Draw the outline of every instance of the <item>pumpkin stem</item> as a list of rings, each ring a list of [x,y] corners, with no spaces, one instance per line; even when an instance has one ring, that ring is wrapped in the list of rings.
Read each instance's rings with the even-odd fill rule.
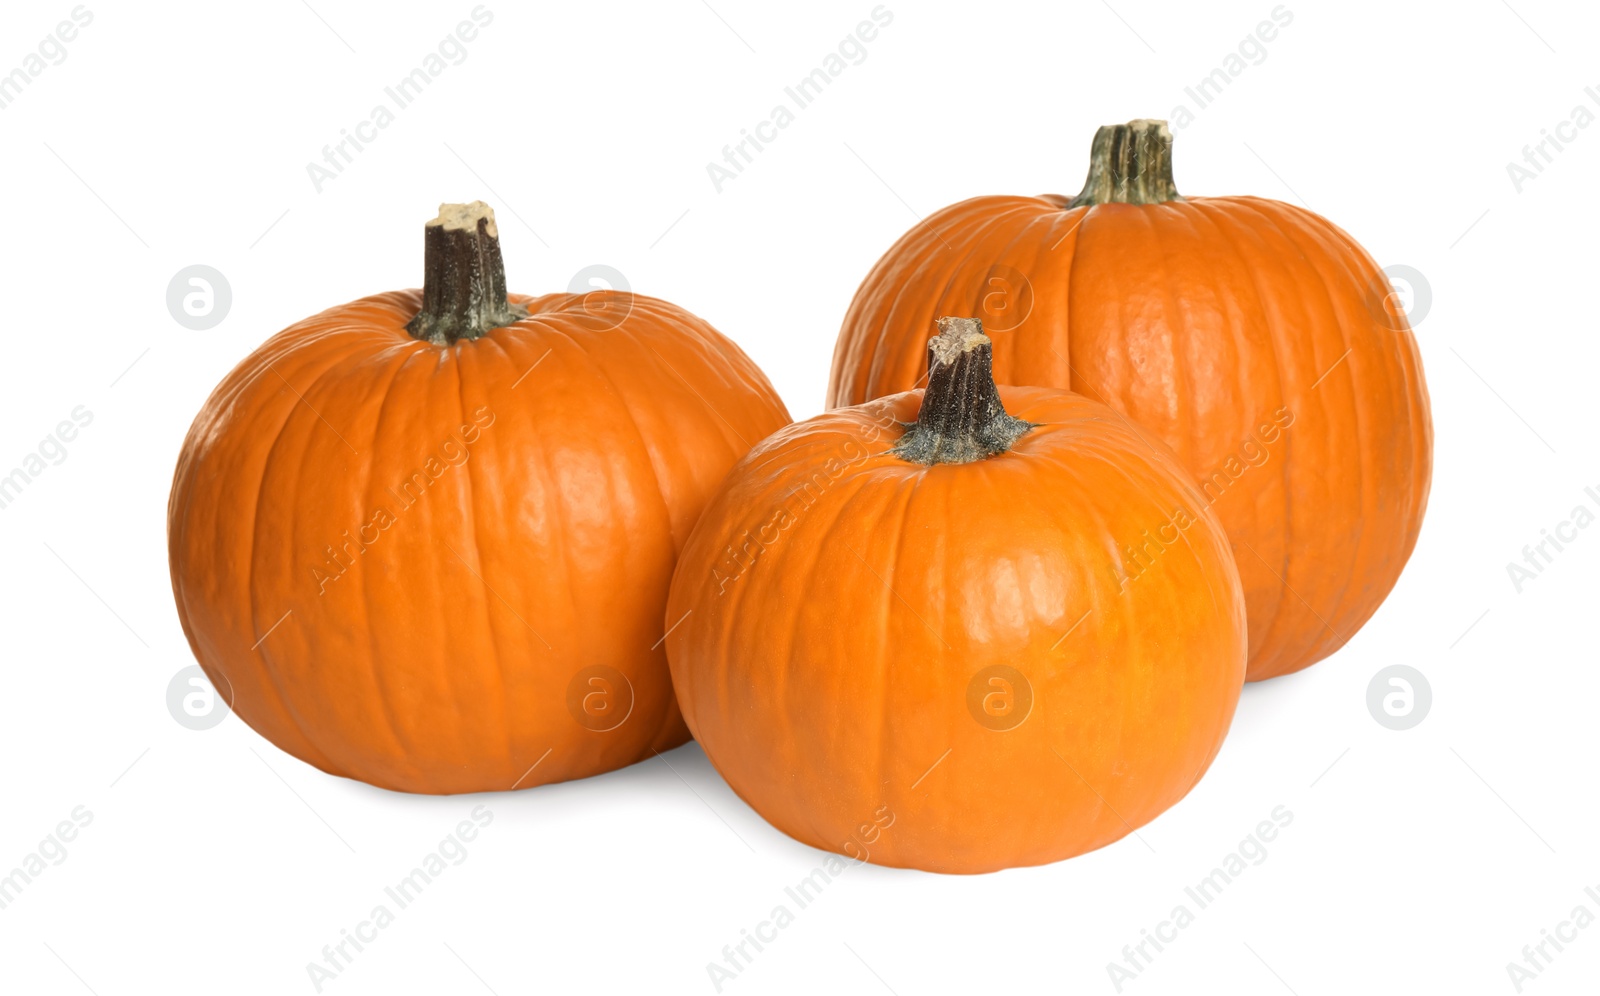
[[[1013,417],[1005,411],[993,378],[991,341],[977,319],[942,317],[937,320],[939,335],[929,340],[929,376],[916,423],[907,423],[907,430],[890,452],[901,459],[922,464],[969,463],[1005,452],[1035,424]]]
[[[425,226],[425,271],[422,308],[405,327],[414,338],[438,345],[450,345],[461,339],[477,339],[491,329],[511,324],[528,315],[525,306],[508,304],[504,268],[492,209],[479,200],[468,204],[441,204],[438,216]]]
[[[1182,199],[1176,189],[1172,174],[1172,136],[1164,120],[1138,119],[1124,124],[1103,126],[1096,131],[1091,148],[1091,162],[1084,188],[1067,207],[1113,203],[1152,204]]]

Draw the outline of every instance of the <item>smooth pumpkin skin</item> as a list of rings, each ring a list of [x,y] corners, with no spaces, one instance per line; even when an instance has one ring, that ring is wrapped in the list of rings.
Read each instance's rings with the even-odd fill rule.
[[[977,197],[946,208],[919,223],[879,260],[852,301],[835,349],[828,405],[847,405],[909,389],[925,374],[925,342],[937,314],[977,314],[993,339],[996,381],[1067,388],[1108,404],[1170,447],[1202,486],[1231,538],[1251,618],[1250,681],[1304,669],[1339,648],[1370,618],[1397,580],[1418,536],[1430,486],[1432,438],[1430,408],[1417,345],[1404,315],[1387,303],[1387,281],[1369,255],[1342,230],[1308,210],[1258,197],[1213,197],[1140,205],[1115,203],[1069,208],[1065,197]],[[1259,430],[1283,410],[1293,423],[1267,444]]]
[[[740,796],[777,828],[806,844],[879,863],[949,873],[977,873],[1060,860],[1115,841],[1182,799],[1210,765],[1230,724],[1244,680],[1246,637],[1243,598],[1224,534],[1170,454],[1136,436],[1115,413],[1078,395],[1042,388],[1000,388],[1005,410],[1038,425],[1003,454],[969,464],[922,466],[885,452],[919,411],[921,390],[827,413],[777,432],[740,461],[709,506],[680,558],[669,601],[669,659],[685,720],[717,769]],[[1032,689],[1033,708],[1021,725],[1003,732],[980,724],[968,707],[969,683],[990,664],[1016,667]],[[1189,526],[1123,589],[1128,546],[1159,530],[1174,509],[1190,509]]]
[[[403,326],[421,304],[420,290],[380,294],[329,310],[275,335],[230,374],[200,412],[181,451],[169,507],[170,567],[179,614],[197,660],[243,720],[282,749],[328,772],[411,793],[458,793],[522,788],[613,770],[687,741],[660,642],[666,594],[675,558],[712,490],[748,447],[790,419],[763,373],[732,343],[690,313],[660,300],[614,292],[510,298],[531,308],[531,317],[444,348],[412,339]],[[634,705],[621,726],[602,732],[584,727],[567,706],[573,675],[593,664],[614,667],[631,683]],[[325,548],[343,544],[348,567],[339,575]],[[624,703],[626,691],[596,684],[591,690]],[[390,512],[389,526],[373,525],[379,507]],[[419,471],[430,483],[400,490]]]

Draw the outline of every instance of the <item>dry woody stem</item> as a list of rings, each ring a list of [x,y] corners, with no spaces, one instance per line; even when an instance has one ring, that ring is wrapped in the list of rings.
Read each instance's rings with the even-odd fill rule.
[[[942,317],[936,322],[941,333],[929,341],[929,377],[916,422],[907,424],[907,431],[889,452],[905,461],[924,464],[969,463],[1003,453],[1035,425],[1009,415],[1003,407],[992,373],[992,345],[977,319]]]
[[[1172,174],[1172,136],[1165,121],[1150,119],[1137,119],[1121,125],[1110,125],[1099,128],[1093,140],[1089,173],[1082,191],[1068,206],[1072,207],[1114,203],[1153,204],[1182,199],[1176,189]]]
[[[422,308],[405,327],[414,338],[438,345],[450,345],[461,339],[475,340],[494,328],[512,324],[528,314],[525,307],[508,303],[503,262],[492,209],[479,200],[468,204],[441,204],[438,217],[427,223],[425,230],[425,271]]]

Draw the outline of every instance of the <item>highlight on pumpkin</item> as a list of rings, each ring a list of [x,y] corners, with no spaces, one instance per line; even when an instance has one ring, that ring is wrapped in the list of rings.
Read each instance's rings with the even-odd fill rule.
[[[1387,303],[1390,281],[1365,250],[1334,224],[1301,207],[1259,197],[1181,195],[1173,178],[1174,136],[1162,120],[1139,119],[1098,129],[1089,145],[1089,170],[1077,195],[981,196],[948,206],[917,223],[882,256],[862,282],[842,323],[834,353],[827,404],[843,407],[895,395],[917,385],[925,369],[926,330],[939,315],[987,315],[997,274],[1027,291],[1027,306],[1006,310],[1007,329],[992,345],[991,365],[998,383],[1060,387],[1106,403],[1150,440],[1167,445],[1196,482],[1212,484],[1213,509],[1228,532],[1248,604],[1252,681],[1302,670],[1340,649],[1381,606],[1414,549],[1429,495],[1432,461],[1431,413],[1419,352],[1405,315]],[[1272,441],[1272,472],[1251,472],[1238,455],[1251,439]]]
[[[734,343],[697,316],[665,301],[630,292],[510,294],[493,211],[476,202],[444,205],[423,230],[423,287],[377,294],[325,310],[268,338],[217,387],[196,418],[181,450],[168,509],[169,561],[177,610],[195,657],[244,722],[285,751],[325,771],[401,791],[441,794],[519,789],[612,771],[688,741],[662,647],[665,605],[678,544],[737,458],[790,419],[766,377]]]

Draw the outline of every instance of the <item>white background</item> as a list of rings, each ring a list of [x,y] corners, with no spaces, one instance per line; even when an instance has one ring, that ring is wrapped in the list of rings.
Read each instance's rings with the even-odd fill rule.
[[[797,419],[820,411],[834,337],[857,281],[917,216],[973,194],[1077,191],[1095,126],[1171,112],[1272,10],[1272,0],[936,5],[890,0],[894,23],[740,177],[716,193],[705,170],[870,14],[873,0],[526,5],[490,0],[494,23],[337,179],[318,193],[305,172],[475,6],[346,0],[141,4],[91,0],[94,22],[0,114],[0,166],[6,179],[0,474],[19,464],[79,404],[95,419],[0,517],[4,690],[0,695],[0,874],[22,860],[78,805],[94,820],[0,916],[0,991],[23,993],[313,993],[306,969],[479,803],[495,815],[472,849],[323,991],[338,993],[715,992],[706,970],[825,856],[780,835],[734,797],[694,745],[611,775],[531,791],[467,798],[406,797],[322,774],[276,750],[233,717],[205,733],[184,729],[167,713],[166,685],[191,659],[169,594],[164,511],[174,462],[188,424],[218,379],[272,332],[332,304],[420,280],[421,227],[441,200],[488,199],[498,210],[511,288],[543,294],[595,262],[710,319],[766,369]],[[1306,672],[1247,688],[1226,746],[1196,791],[1133,838],[1057,865],[965,878],[856,866],[804,909],[725,993],[1115,992],[1106,970],[1279,805],[1294,822],[1123,991],[1146,994],[1513,993],[1506,966],[1600,889],[1595,763],[1598,528],[1589,528],[1518,594],[1505,568],[1600,487],[1594,426],[1597,127],[1589,127],[1518,193],[1505,168],[1600,87],[1594,6],[1534,0],[1448,4],[1290,0],[1294,23],[1176,138],[1176,182],[1185,194],[1253,193],[1303,203],[1346,228],[1382,263],[1420,270],[1433,300],[1417,324],[1437,431],[1432,503],[1412,561],[1379,614],[1341,652]],[[1418,667],[1433,687],[1432,712],[1409,732],[1381,728],[1364,705],[1368,681],[1391,663]],[[209,332],[181,328],[164,305],[171,276],[194,262],[218,268],[232,285],[232,312]],[[0,11],[0,73],[15,68],[72,8],[71,0],[11,2]],[[1591,993],[1600,972],[1600,926],[1587,927],[1524,992]]]

